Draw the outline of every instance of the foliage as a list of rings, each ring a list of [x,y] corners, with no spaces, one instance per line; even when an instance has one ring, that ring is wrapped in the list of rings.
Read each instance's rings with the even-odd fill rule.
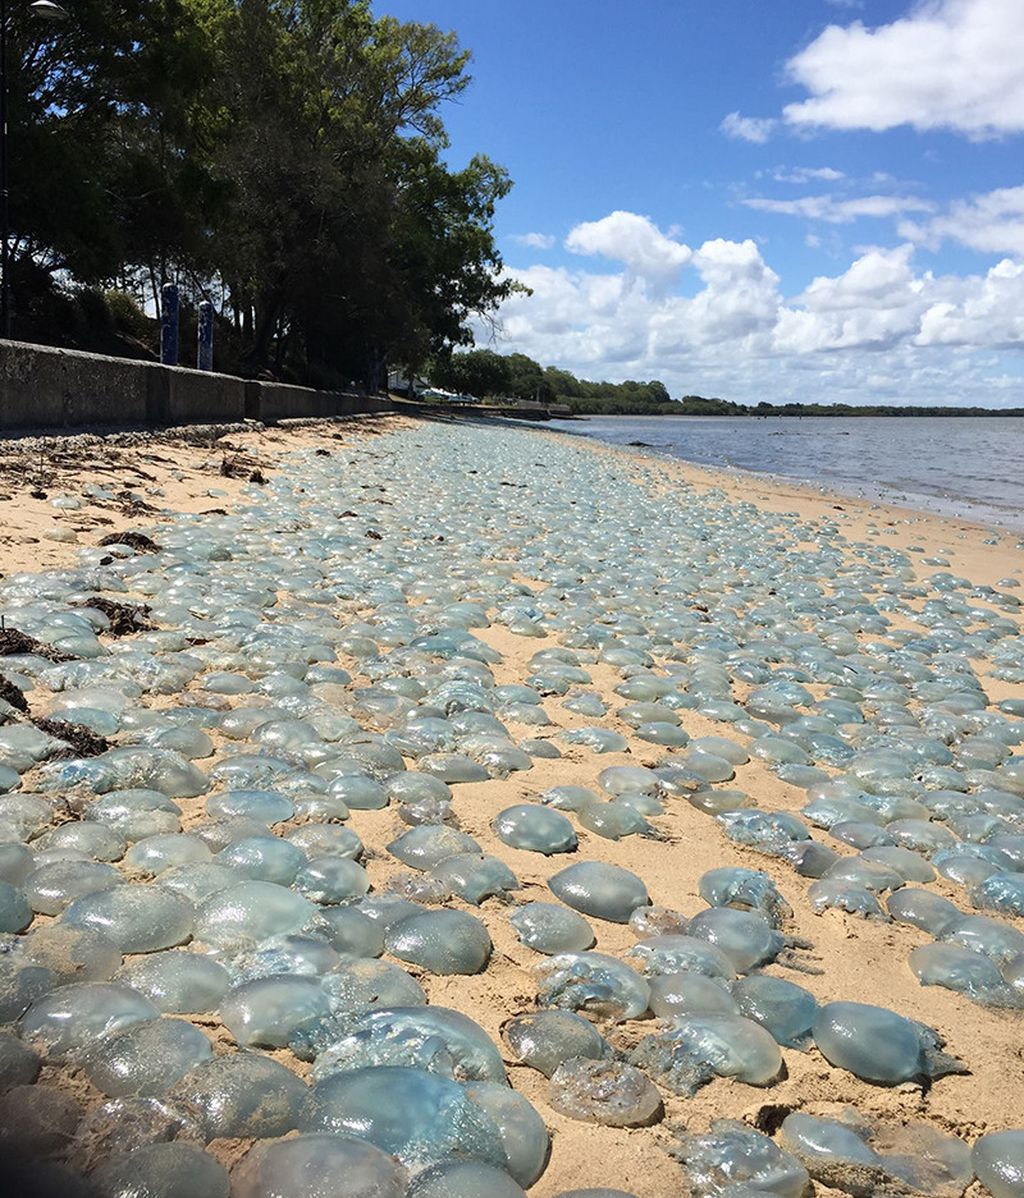
[[[154,308],[163,282],[178,281],[188,307],[209,298],[233,336],[220,339],[219,365],[322,383],[355,378],[376,385],[385,362],[419,368],[427,357],[469,342],[468,319],[492,311],[517,285],[504,277],[491,231],[495,207],[511,186],[505,171],[480,155],[459,171],[442,158],[447,143],[439,109],[468,86],[468,57],[451,33],[374,14],[367,0],[67,0],[72,19],[55,26],[33,20],[27,5],[12,6],[11,159],[16,334],[60,340],[46,295],[82,285],[131,293]]]
[[[745,405],[726,400],[688,394],[673,400],[661,381],[595,382],[578,378],[568,370],[550,366],[544,368],[522,353],[502,355],[487,349],[447,354],[432,361],[429,378],[436,385],[480,398],[507,398],[536,399],[568,408],[573,415],[770,416],[969,416],[973,415],[1024,416],[1024,409],[826,404],[770,404]]]
[[[569,372],[550,366],[545,368],[522,352],[502,355],[488,349],[476,349],[468,352],[448,354],[434,358],[430,370],[430,379],[435,385],[480,398],[489,397],[539,401],[567,406],[575,413],[633,413],[656,414],[665,409],[681,415],[679,404],[671,400],[665,387],[660,381],[640,382],[631,380],[621,383],[595,382],[579,379]],[[704,403],[722,401],[698,401]]]

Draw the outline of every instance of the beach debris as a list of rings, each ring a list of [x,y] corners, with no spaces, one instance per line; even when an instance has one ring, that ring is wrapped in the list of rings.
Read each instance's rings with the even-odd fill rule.
[[[0,673],[0,701],[8,704],[17,711],[24,713],[29,712],[29,705],[23,690]]]
[[[32,655],[41,657],[55,664],[74,660],[73,654],[64,652],[50,644],[46,644],[16,629],[5,625],[0,630],[0,656],[11,656]]]
[[[94,757],[108,752],[111,746],[105,737],[98,735],[84,725],[54,718],[37,718],[32,721],[38,729],[61,743],[63,747],[60,747],[49,755],[50,759]]]
[[[162,549],[154,540],[145,534],[131,530],[125,530],[120,532],[107,534],[96,543],[101,547],[114,546],[126,546],[137,554],[159,553]]]

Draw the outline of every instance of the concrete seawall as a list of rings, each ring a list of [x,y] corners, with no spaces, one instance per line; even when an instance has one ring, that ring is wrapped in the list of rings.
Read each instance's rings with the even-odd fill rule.
[[[12,341],[0,341],[0,433],[32,429],[60,429],[91,426],[168,425],[235,422],[250,419],[270,422],[289,418],[316,417],[392,411],[391,401],[246,379],[227,375]]]

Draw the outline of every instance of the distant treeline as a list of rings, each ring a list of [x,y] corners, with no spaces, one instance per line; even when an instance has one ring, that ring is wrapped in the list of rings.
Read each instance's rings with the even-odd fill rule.
[[[544,367],[523,353],[502,355],[490,350],[480,349],[436,358],[429,371],[431,383],[446,389],[478,398],[503,398],[530,400],[567,405],[574,413],[635,414],[686,414],[685,404],[672,400],[665,385],[659,381],[595,382],[578,378],[570,372],[552,366]],[[700,414],[718,414],[715,405],[721,404],[723,414],[732,406],[719,401],[693,397],[700,406]]]
[[[627,380],[620,383],[579,379],[569,371],[551,366],[544,367],[526,355],[519,353],[504,355],[483,348],[435,359],[430,370],[430,379],[435,385],[478,398],[507,398],[532,400],[567,406],[574,414],[583,415],[814,416],[1024,416],[1024,408],[991,408],[977,407],[770,403],[747,405],[717,398],[686,395],[673,400],[663,382]]]

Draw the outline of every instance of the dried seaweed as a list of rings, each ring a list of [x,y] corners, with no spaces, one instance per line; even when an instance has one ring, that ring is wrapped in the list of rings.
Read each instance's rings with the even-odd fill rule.
[[[108,751],[111,746],[107,740],[83,725],[57,719],[42,718],[32,721],[37,728],[65,744],[68,748],[59,750],[52,754],[52,758],[57,759],[71,757],[88,757],[97,756]]]
[[[14,628],[4,627],[0,629],[0,656],[21,655],[37,655],[57,664],[73,660],[72,656],[64,653]]]
[[[109,635],[117,637],[143,631],[152,630],[154,626],[147,619],[151,609],[146,605],[136,605],[123,603],[92,595],[74,606],[93,608],[103,613],[110,621]]]
[[[29,711],[28,703],[22,691],[17,686],[4,676],[0,674],[0,699],[16,709],[24,713]]]
[[[125,544],[139,554],[160,552],[160,546],[150,538],[144,534],[132,531],[124,531],[124,532],[108,534],[99,540],[98,545],[103,546],[118,544]]]

